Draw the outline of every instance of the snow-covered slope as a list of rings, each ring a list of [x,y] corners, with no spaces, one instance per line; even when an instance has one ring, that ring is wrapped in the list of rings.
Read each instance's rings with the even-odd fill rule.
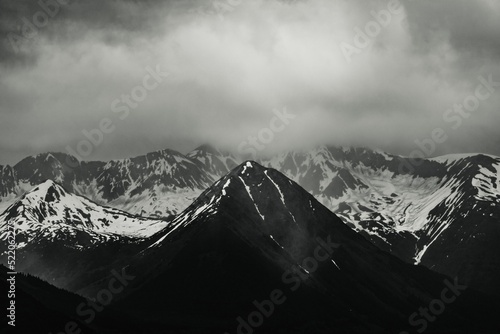
[[[116,209],[100,206],[83,197],[66,192],[61,186],[51,180],[47,180],[23,196],[0,215],[0,240],[4,241],[7,237],[10,226],[14,226],[19,249],[31,243],[35,240],[52,241],[62,236],[66,239],[79,233],[86,233],[93,238],[91,244],[106,242],[108,240],[122,237],[137,238],[147,238],[168,225],[167,221],[137,217]],[[79,244],[77,239],[74,247],[89,247],[89,243]]]
[[[80,162],[67,154],[59,153],[48,153],[26,158],[13,167],[0,167],[0,209],[1,213],[19,197],[40,183],[48,179],[58,182],[66,189],[76,194],[84,196],[101,205],[107,205],[139,215],[158,217],[167,217],[178,213],[184,209],[207,187],[215,181],[211,174],[205,171],[202,163],[196,159],[192,159],[172,150],[163,150],[132,158],[102,162]]]

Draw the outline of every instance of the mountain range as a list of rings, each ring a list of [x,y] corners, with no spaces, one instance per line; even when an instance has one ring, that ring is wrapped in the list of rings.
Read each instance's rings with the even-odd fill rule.
[[[307,152],[291,152],[241,163],[240,158],[205,145],[185,155],[171,150],[165,150],[134,158],[105,162],[79,162],[66,154],[50,153],[27,158],[14,166],[0,166],[0,190],[3,212],[0,216],[0,242],[6,244],[8,227],[14,224],[18,232],[18,270],[32,274],[54,285],[90,298],[103,289],[111,277],[110,271],[132,267],[137,277],[113,305],[113,311],[146,321],[152,332],[170,326],[172,331],[189,327],[188,332],[205,329],[235,331],[241,319],[252,311],[252,298],[263,299],[273,290],[288,291],[289,302],[263,325],[269,331],[321,332],[321,328],[339,328],[340,332],[395,332],[408,326],[408,316],[422,305],[430,304],[447,284],[455,279],[469,287],[460,302],[447,308],[446,315],[430,326],[434,332],[464,328],[473,331],[495,328],[488,318],[500,293],[497,282],[500,277],[499,248],[500,158],[484,155],[465,155],[416,160],[360,148],[321,147]],[[329,239],[338,247],[314,268],[303,262]],[[306,324],[313,319],[322,325],[312,329]],[[143,310],[129,314],[136,304],[144,305]],[[299,286],[296,293],[289,288]]]

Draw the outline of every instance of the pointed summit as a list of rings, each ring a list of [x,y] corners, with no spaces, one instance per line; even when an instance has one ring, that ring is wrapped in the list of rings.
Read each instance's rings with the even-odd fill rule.
[[[37,200],[42,200],[47,202],[60,201],[62,197],[64,197],[67,193],[65,189],[61,185],[57,183],[52,180],[48,179],[40,184],[32,190],[23,196],[24,199]]]
[[[48,179],[54,180],[69,187],[74,176],[74,172],[73,167],[80,166],[78,162],[73,156],[63,153],[57,153],[45,153],[25,158],[14,166],[18,178],[29,182],[33,186],[41,183]]]
[[[119,210],[100,206],[83,197],[68,192],[60,185],[52,180],[47,180],[25,194],[0,215],[0,235],[5,236],[1,232],[11,224],[15,225],[19,238],[29,244],[34,238],[43,238],[44,234],[49,240],[54,238],[74,236],[74,229],[87,233],[98,242],[104,242],[110,239],[115,239],[119,236],[130,237],[147,237],[167,226],[166,222],[152,219],[136,217]]]
[[[315,235],[326,235],[325,230],[336,231],[337,238],[347,234],[351,238],[367,243],[348,227],[337,217],[322,205],[311,195],[298,185],[276,170],[264,167],[257,162],[249,160],[242,163],[204,192],[183,212],[173,222],[174,230],[170,231],[153,246],[159,246],[175,230],[180,231],[184,228],[197,228],[192,225],[203,225],[207,222],[216,220],[227,222],[245,238],[255,234],[273,235],[273,242],[279,243],[282,248],[294,253],[297,246],[307,244],[306,240],[311,232]]]
[[[263,173],[270,168],[266,168],[255,161],[251,160],[247,160],[242,163],[238,166],[232,170],[230,174],[239,175],[243,175],[249,177],[261,175]]]

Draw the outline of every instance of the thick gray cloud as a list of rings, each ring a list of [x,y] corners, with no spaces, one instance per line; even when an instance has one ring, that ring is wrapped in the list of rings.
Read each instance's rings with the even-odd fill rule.
[[[276,110],[286,110],[296,117],[272,135],[272,141],[258,144],[269,151],[308,147],[319,144],[357,145],[378,147],[394,153],[407,154],[419,148],[415,142],[430,139],[435,128],[442,128],[448,139],[436,144],[430,155],[460,152],[482,152],[500,155],[500,86],[482,100],[476,111],[459,113],[448,110],[474,95],[482,77],[500,81],[500,2],[485,0],[406,1],[392,13],[386,25],[371,31],[367,45],[361,45],[357,31],[373,28],[373,13],[389,10],[391,1],[302,0],[298,1],[230,0],[221,8],[208,1],[72,1],[64,6],[29,38],[18,39],[12,44],[13,35],[21,36],[25,20],[32,22],[42,7],[37,2],[13,0],[0,3],[0,32],[4,38],[0,44],[0,164],[13,163],[27,155],[47,151],[66,151],[67,146],[75,150],[86,137],[83,132],[98,128],[103,119],[111,124],[101,143],[80,156],[85,159],[106,159],[130,156],[166,147],[186,151],[205,141],[235,150],[250,147],[248,135],[268,139],[262,129],[270,127]],[[120,99],[134,92],[138,94],[146,76],[159,66],[162,82],[130,107]],[[346,44],[357,48],[347,59]]]

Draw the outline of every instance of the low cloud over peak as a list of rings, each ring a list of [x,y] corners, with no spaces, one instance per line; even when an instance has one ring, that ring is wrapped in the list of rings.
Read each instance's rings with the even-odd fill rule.
[[[500,95],[500,43],[500,7],[497,2],[485,0],[467,1],[330,1],[322,0],[229,2],[221,8],[203,1],[127,1],[107,2],[74,0],[63,6],[41,26],[42,5],[28,1],[11,1],[0,4],[2,42],[0,52],[0,163],[13,163],[26,155],[46,151],[66,151],[67,145],[76,150],[87,134],[109,122],[85,159],[106,159],[128,156],[166,147],[185,151],[205,142],[225,146],[236,151],[253,135],[263,151],[300,148],[321,144],[357,145],[378,147],[394,153],[409,154],[420,147],[415,143],[432,139],[435,129],[442,129],[447,139],[436,144],[431,155],[459,152],[483,152],[499,155]],[[285,110],[294,116],[283,129],[278,123],[270,127],[277,110]],[[165,75],[160,82],[145,78],[158,68]],[[31,37],[22,35],[26,20],[36,27]],[[471,108],[457,109],[455,105],[467,105]]]

